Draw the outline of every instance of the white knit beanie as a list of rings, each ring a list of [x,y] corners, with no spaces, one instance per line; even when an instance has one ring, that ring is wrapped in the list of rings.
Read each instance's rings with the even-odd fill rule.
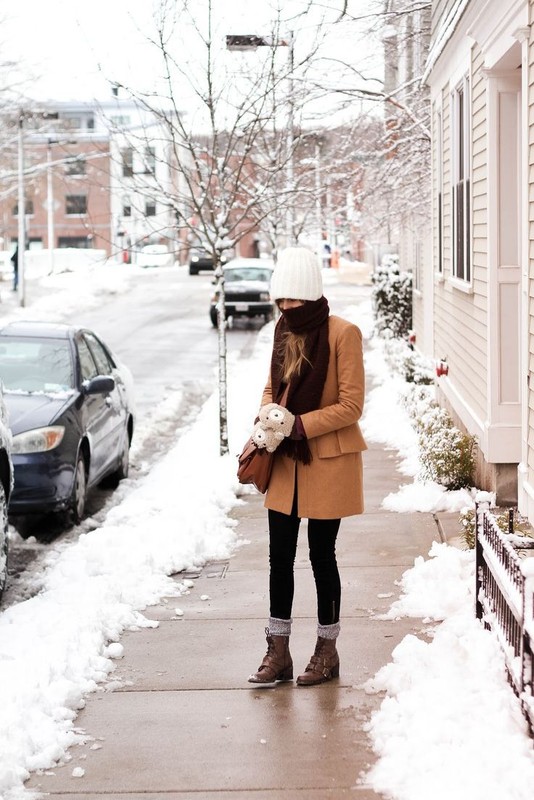
[[[320,262],[316,254],[304,247],[290,247],[281,252],[272,275],[270,293],[273,300],[283,299],[281,298],[313,301],[323,297],[323,288]]]

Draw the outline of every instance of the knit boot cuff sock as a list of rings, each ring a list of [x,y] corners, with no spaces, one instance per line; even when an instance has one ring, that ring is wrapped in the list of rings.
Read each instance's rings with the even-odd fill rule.
[[[268,630],[270,635],[275,636],[285,636],[289,637],[291,632],[292,619],[287,620],[269,617]]]
[[[339,622],[329,625],[324,625],[318,624],[317,629],[317,636],[326,639],[337,639],[340,631],[340,623]]]

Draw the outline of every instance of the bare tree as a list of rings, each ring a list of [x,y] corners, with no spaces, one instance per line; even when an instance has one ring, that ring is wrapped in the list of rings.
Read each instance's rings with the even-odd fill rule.
[[[292,40],[288,41],[278,16],[273,22],[269,35],[257,40],[254,54],[232,56],[224,47],[226,36],[233,32],[214,29],[212,0],[207,0],[204,14],[190,8],[188,3],[177,0],[161,0],[152,42],[161,55],[162,82],[154,94],[142,94],[129,87],[125,87],[157,122],[155,130],[134,132],[125,132],[138,151],[150,145],[155,136],[164,139],[165,147],[162,156],[171,167],[170,183],[157,187],[172,211],[178,240],[189,244],[202,241],[212,253],[218,286],[219,383],[220,405],[220,450],[223,455],[228,449],[226,390],[226,322],[225,318],[223,254],[234,249],[244,237],[258,230],[266,219],[277,220],[279,230],[282,225],[281,215],[291,213],[295,193],[290,170],[294,157],[293,128],[297,117],[299,96],[291,85],[293,75],[303,69],[311,57],[310,51],[300,60],[296,58]],[[295,231],[291,225],[286,231],[287,237],[295,239]]]
[[[351,64],[332,57],[330,78],[321,83],[324,93],[339,98],[338,108],[359,110],[352,117],[352,133],[357,144],[354,158],[360,163],[364,176],[359,185],[359,199],[362,212],[362,226],[369,239],[396,247],[403,230],[423,229],[430,215],[430,102],[427,88],[421,83],[429,41],[431,3],[423,0],[369,0],[365,4],[339,0],[339,16],[334,25],[343,25],[345,30],[365,28],[381,50],[383,57],[366,68],[361,64]]]

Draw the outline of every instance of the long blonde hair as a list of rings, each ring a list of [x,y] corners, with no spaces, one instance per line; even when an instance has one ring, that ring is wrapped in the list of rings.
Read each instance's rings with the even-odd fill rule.
[[[294,375],[299,375],[303,366],[304,362],[311,363],[305,354],[306,335],[301,334],[297,334],[287,331],[284,335],[282,346],[283,346],[282,361],[283,366],[282,379],[287,385]]]

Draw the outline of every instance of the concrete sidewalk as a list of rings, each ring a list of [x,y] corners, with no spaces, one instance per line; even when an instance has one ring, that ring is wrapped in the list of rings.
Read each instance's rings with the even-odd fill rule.
[[[448,528],[455,533],[457,515],[395,514],[380,509],[383,497],[402,483],[394,454],[373,446],[365,455],[367,513],[342,521],[338,551],[343,586],[340,679],[309,689],[285,682],[272,689],[259,689],[247,683],[247,676],[257,668],[265,652],[264,628],[268,611],[268,570],[266,514],[261,496],[251,495],[235,511],[240,536],[248,540],[228,562],[208,564],[194,579],[192,593],[148,609],[147,616],[160,622],[158,628],[126,633],[121,639],[126,652],[112,677],[125,682],[119,689],[90,695],[75,724],[95,739],[71,750],[72,762],[45,775],[33,775],[26,785],[62,800],[86,800],[103,797],[112,800],[209,800],[323,800],[354,796],[361,800],[380,797],[359,778],[374,760],[363,726],[383,698],[365,693],[360,685],[391,659],[391,652],[406,634],[424,627],[419,620],[381,621],[375,616],[387,610],[399,591],[395,583],[418,555],[426,556],[433,540]],[[315,645],[315,592],[306,549],[305,525],[303,521],[296,564],[296,589],[291,647],[296,675],[304,669]],[[77,766],[86,770],[82,778],[71,775]],[[177,606],[185,612],[181,618],[174,613]]]

